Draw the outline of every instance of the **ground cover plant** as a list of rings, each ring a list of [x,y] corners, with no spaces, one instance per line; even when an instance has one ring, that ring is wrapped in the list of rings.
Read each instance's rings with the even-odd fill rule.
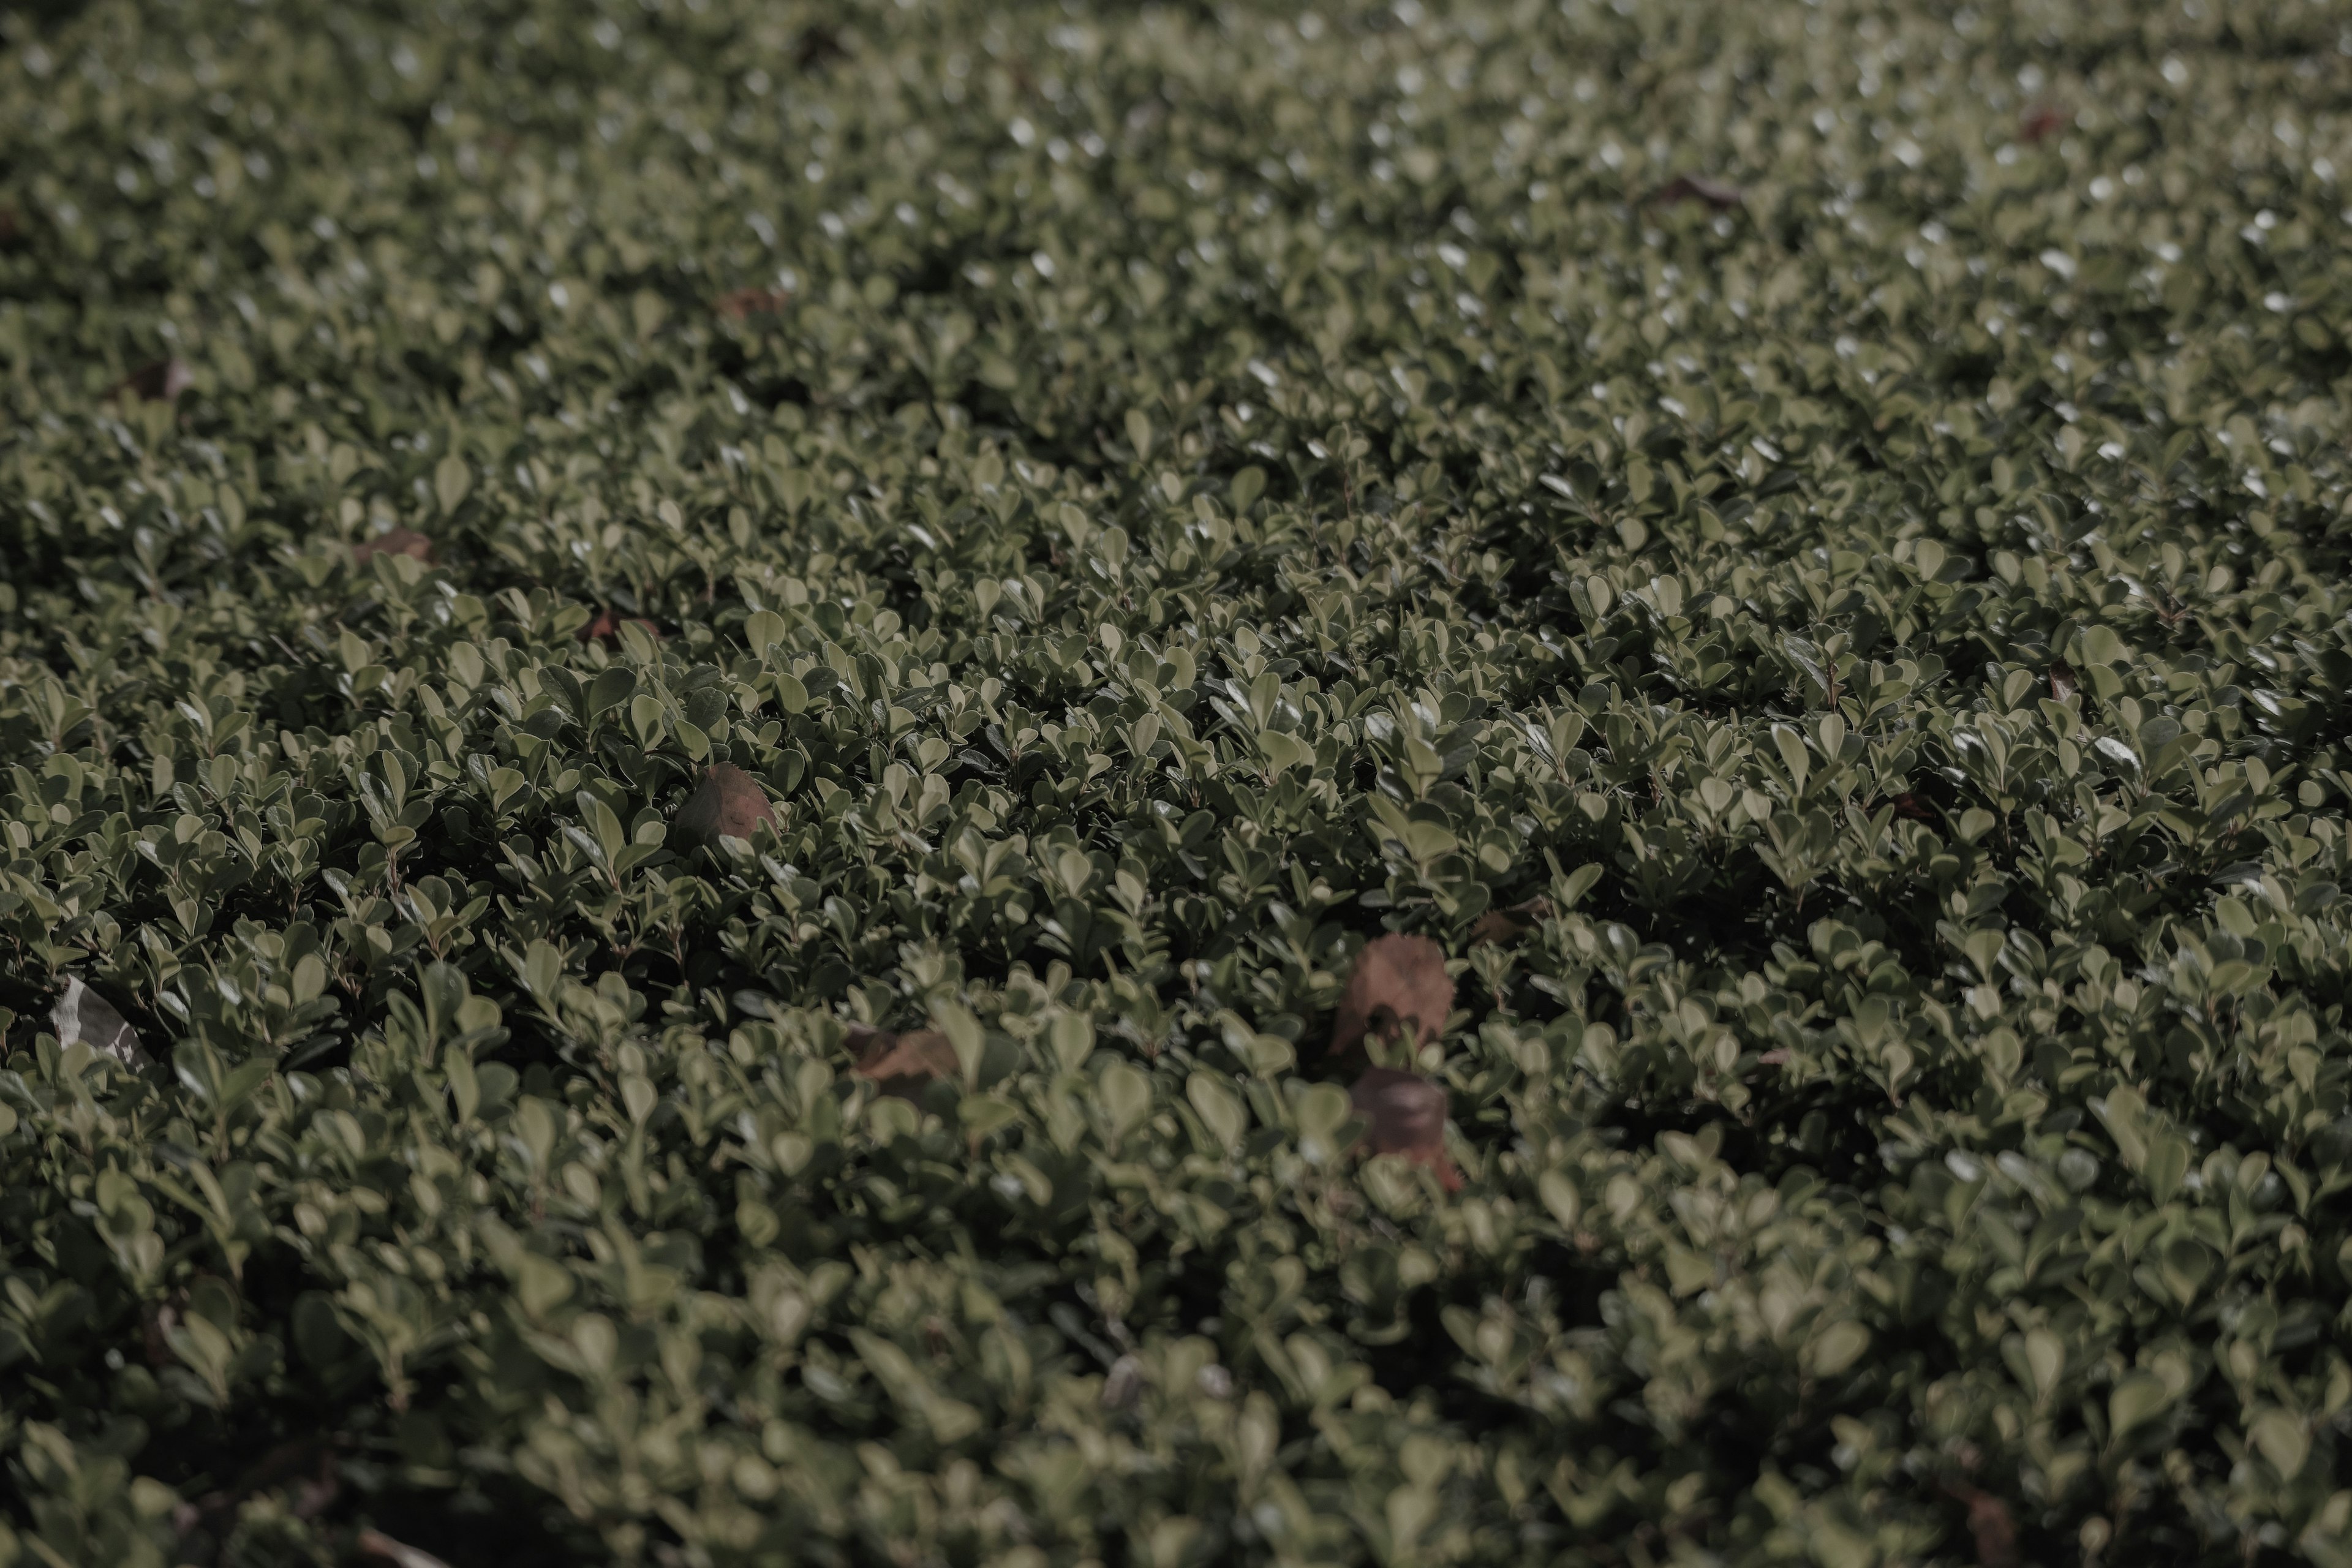
[[[0,15],[0,1563],[1423,1564],[2352,1563],[2352,1120],[2347,1109],[2347,342],[2352,16],[2294,2],[1190,5],[105,1]]]

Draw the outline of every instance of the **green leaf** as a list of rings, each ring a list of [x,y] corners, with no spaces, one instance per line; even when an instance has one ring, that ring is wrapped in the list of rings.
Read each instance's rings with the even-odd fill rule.
[[[2304,1471],[2311,1452],[2311,1436],[2307,1422],[2293,1413],[2274,1406],[2256,1416],[2247,1431],[2254,1446],[2284,1479],[2293,1480]]]
[[[2111,1441],[2119,1443],[2130,1434],[2162,1413],[2172,1398],[2163,1381],[2152,1373],[2143,1372],[2129,1374],[2116,1384],[2108,1399],[2108,1419]]]
[[[436,464],[434,474],[434,490],[444,516],[454,515],[472,489],[473,476],[469,466],[454,452],[445,455]]]
[[[591,720],[628,700],[635,689],[636,680],[634,672],[624,667],[614,666],[599,673],[588,688],[585,716]]]

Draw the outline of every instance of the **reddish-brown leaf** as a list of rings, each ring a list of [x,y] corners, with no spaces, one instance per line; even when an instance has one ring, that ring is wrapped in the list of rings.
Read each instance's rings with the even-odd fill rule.
[[[1368,1124],[1361,1145],[1369,1153],[1402,1155],[1433,1170],[1447,1191],[1457,1191],[1463,1183],[1444,1145],[1449,1098],[1444,1087],[1416,1075],[1391,1068],[1375,1068],[1365,1072],[1349,1092],[1355,1116]]]
[[[790,303],[791,294],[779,289],[744,288],[722,295],[716,302],[717,311],[731,320],[741,321],[755,316],[779,313]]]
[[[760,824],[775,820],[773,807],[763,789],[752,776],[730,763],[713,765],[678,810],[673,824],[677,835],[688,842],[711,846],[723,837],[750,840]]]
[[[1975,1542],[1979,1568],[2019,1568],[2015,1523],[2005,1503],[2000,1499],[1966,1483],[1945,1481],[1942,1489],[1967,1507],[1969,1524]]]
[[[1438,1037],[1454,1004],[1454,984],[1446,971],[1444,951],[1433,940],[1421,936],[1389,934],[1369,942],[1357,958],[1335,1018],[1330,1048],[1336,1055],[1359,1051],[1368,1032],[1391,1038],[1409,1032],[1417,1046]]]
[[[1676,176],[1654,192],[1649,199],[1654,205],[1675,205],[1686,200],[1696,200],[1717,211],[1727,211],[1744,205],[1744,192],[1738,185],[1700,175],[1683,174]]]
[[[1474,944],[1499,944],[1507,942],[1527,930],[1526,924],[1506,910],[1490,910],[1474,922],[1469,934]]]
[[[404,556],[427,563],[434,560],[434,544],[428,537],[406,527],[396,527],[356,544],[352,548],[353,560],[362,566],[378,554]]]
[[[2073,123],[2073,113],[2062,106],[2053,104],[2042,104],[2026,112],[2021,122],[2020,132],[2021,139],[2029,143],[2037,143],[2061,132]]]
[[[1515,939],[1551,914],[1552,907],[1548,898],[1539,896],[1517,905],[1489,911],[1475,921],[1470,931],[1473,943],[1504,943]]]
[[[635,624],[657,640],[661,635],[654,621],[642,617],[624,617],[612,608],[602,609],[592,620],[583,625],[575,635],[581,641],[607,641],[616,638],[623,624]]]
[[[957,1079],[962,1071],[952,1045],[943,1034],[927,1028],[902,1034],[853,1027],[847,1041],[862,1052],[853,1070],[858,1076],[877,1082],[884,1093],[909,1100],[919,1100],[925,1086],[937,1079]]]
[[[145,364],[123,378],[109,389],[109,397],[116,397],[127,393],[143,401],[172,401],[191,386],[194,379],[191,368],[178,358],[174,357]]]
[[[2053,700],[2063,702],[2077,689],[2077,680],[2075,673],[2064,660],[2056,660],[2051,665],[2048,679]]]
[[[1894,796],[1892,802],[1897,816],[1910,820],[1927,821],[1933,820],[1934,813],[1930,805],[1916,793],[1906,792]]]

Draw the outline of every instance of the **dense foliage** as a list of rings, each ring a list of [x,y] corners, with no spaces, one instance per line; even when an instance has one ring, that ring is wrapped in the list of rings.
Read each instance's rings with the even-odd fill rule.
[[[0,1565],[402,1562],[1084,1565],[2352,1563],[2352,1202],[2346,738],[2352,713],[2344,12],[2293,0],[1156,5],[683,0],[101,0],[0,15]],[[1433,940],[1454,973],[1450,1016],[1402,1028],[1354,966],[1383,931]]]

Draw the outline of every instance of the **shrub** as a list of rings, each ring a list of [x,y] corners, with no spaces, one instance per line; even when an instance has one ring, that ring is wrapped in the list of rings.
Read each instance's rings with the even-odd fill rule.
[[[0,17],[1,760],[0,1564],[589,1562],[849,1564],[2352,1563],[2347,849],[2346,273],[2340,14],[2305,4],[1706,5],[989,5],[105,2]]]

